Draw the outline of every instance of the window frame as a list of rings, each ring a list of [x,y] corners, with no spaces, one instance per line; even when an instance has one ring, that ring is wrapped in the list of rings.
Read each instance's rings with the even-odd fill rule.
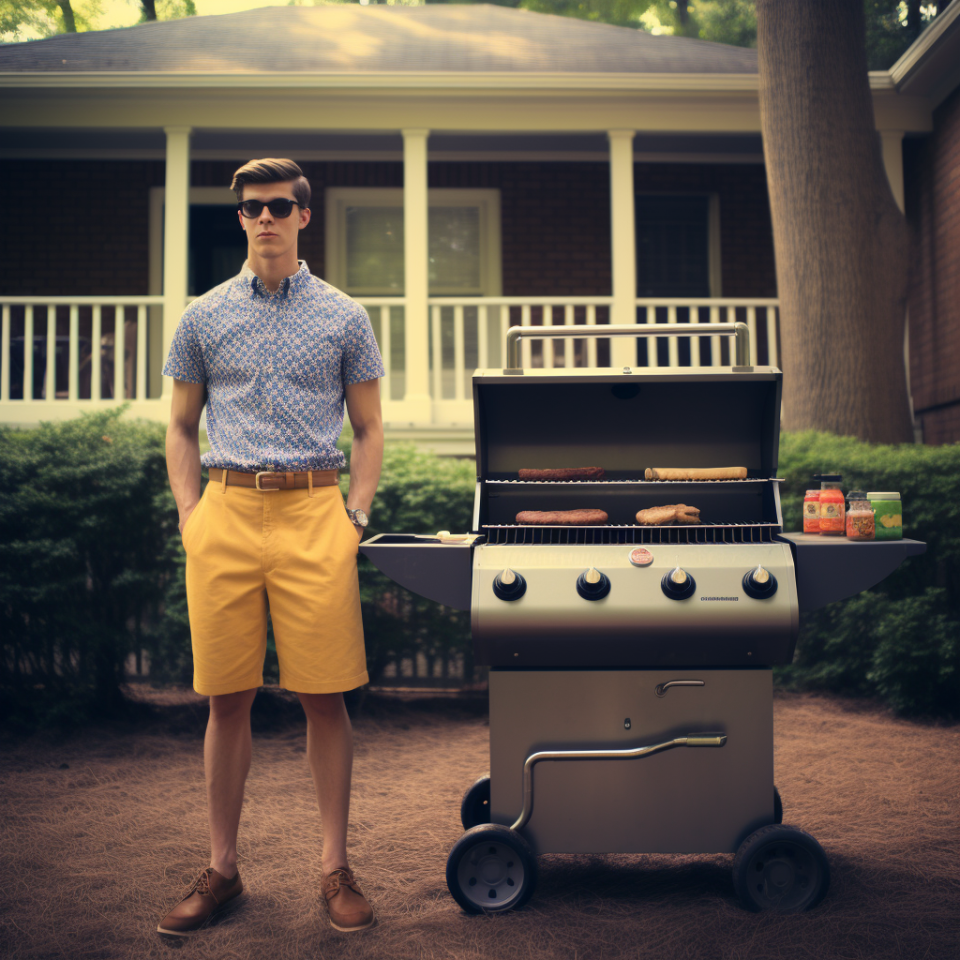
[[[325,280],[352,297],[377,296],[395,296],[400,300],[405,294],[386,288],[346,288],[347,239],[346,234],[346,208],[358,206],[382,206],[403,208],[403,187],[327,187],[325,193]],[[502,288],[500,193],[497,189],[432,188],[428,190],[428,207],[451,206],[474,206],[479,208],[479,226],[480,286],[467,291],[455,288],[432,288],[428,296],[481,297],[500,296]]]

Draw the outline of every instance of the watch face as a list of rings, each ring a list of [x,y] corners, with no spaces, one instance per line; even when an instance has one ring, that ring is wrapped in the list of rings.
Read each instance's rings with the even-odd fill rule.
[[[362,527],[366,527],[368,524],[368,517],[362,509],[357,509],[355,510],[349,511],[350,516],[353,523]]]

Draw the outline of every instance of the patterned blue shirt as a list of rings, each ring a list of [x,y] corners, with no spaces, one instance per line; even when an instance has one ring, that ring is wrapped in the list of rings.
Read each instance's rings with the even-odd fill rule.
[[[345,385],[383,377],[384,367],[367,313],[358,303],[311,274],[305,261],[272,295],[246,263],[238,276],[212,289],[188,305],[176,329],[163,374],[182,381],[207,385],[207,431],[211,449],[201,457],[204,466],[249,471],[263,470],[294,471],[340,468],[346,459],[335,446],[343,427]]]

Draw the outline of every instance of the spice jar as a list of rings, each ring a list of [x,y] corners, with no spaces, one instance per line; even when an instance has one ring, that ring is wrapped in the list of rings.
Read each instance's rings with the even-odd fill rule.
[[[850,492],[846,515],[846,537],[850,540],[873,540],[875,536],[875,528],[874,513],[870,502],[863,491]]]
[[[803,533],[820,534],[820,489],[812,489],[806,491],[803,503]]]
[[[891,540],[902,539],[902,507],[899,492],[868,492],[867,496],[870,502],[875,518],[875,540]]]
[[[845,528],[845,502],[841,487],[842,475],[822,475],[818,477],[821,482],[820,499],[820,535],[844,536]]]

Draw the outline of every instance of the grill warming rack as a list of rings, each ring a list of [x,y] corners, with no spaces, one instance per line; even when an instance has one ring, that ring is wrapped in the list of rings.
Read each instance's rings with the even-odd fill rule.
[[[625,544],[650,545],[695,544],[749,544],[773,542],[776,534],[781,533],[781,525],[774,523],[704,523],[690,526],[641,526],[619,525],[587,526],[517,525],[484,525],[481,529],[488,544],[586,545]]]

